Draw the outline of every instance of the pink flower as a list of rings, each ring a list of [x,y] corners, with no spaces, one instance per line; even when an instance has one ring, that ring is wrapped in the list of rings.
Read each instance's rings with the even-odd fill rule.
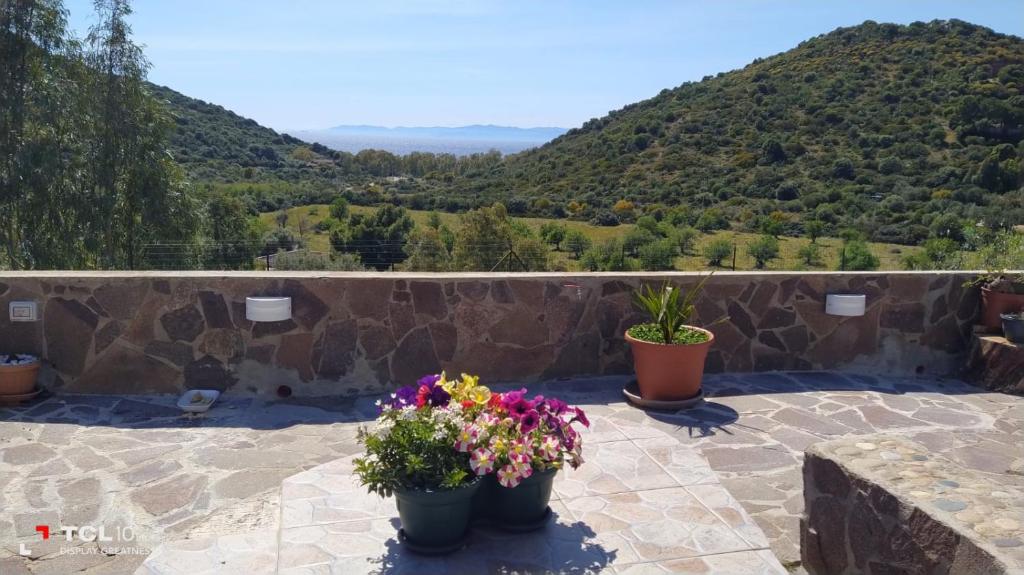
[[[521,433],[526,434],[537,428],[540,422],[540,414],[535,410],[531,409],[522,415],[520,419],[520,429]]]
[[[470,459],[470,465],[473,471],[478,475],[485,475],[494,471],[495,458],[493,453],[489,450],[485,448],[479,448],[472,452]]]
[[[515,419],[520,419],[527,413],[533,410],[533,404],[525,399],[521,399],[508,406],[509,415]]]
[[[460,452],[468,452],[472,450],[478,436],[478,431],[476,427],[468,423],[457,435],[456,449]]]
[[[512,464],[508,464],[498,469],[497,473],[499,484],[504,487],[511,488],[518,486],[522,479],[521,468]]]
[[[583,410],[579,407],[575,407],[575,416],[572,421],[578,421],[584,425],[585,427],[589,428],[590,423]]]
[[[533,453],[531,445],[523,438],[518,438],[510,445],[509,454],[510,459],[515,460],[518,458],[524,458],[527,462],[532,457]]]
[[[554,461],[558,456],[560,448],[559,442],[555,437],[547,436],[542,442],[540,448],[540,453],[543,458],[548,461]]]

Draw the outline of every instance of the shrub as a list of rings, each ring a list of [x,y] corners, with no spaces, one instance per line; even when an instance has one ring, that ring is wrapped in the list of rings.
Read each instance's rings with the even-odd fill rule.
[[[567,232],[565,239],[566,246],[576,259],[578,259],[592,246],[592,241],[583,232],[574,229]]]
[[[755,259],[755,267],[758,269],[764,269],[768,262],[778,257],[779,251],[779,241],[771,235],[763,235],[750,243],[747,247],[748,254]]]
[[[728,239],[720,238],[712,241],[704,247],[703,254],[710,266],[721,267],[723,261],[733,254],[734,247],[732,242]]]
[[[643,245],[639,248],[638,253],[641,269],[652,271],[664,271],[674,269],[675,247],[674,243],[669,240],[660,240]]]
[[[845,241],[843,245],[840,260],[839,269],[849,271],[868,271],[877,269],[880,264],[879,258],[874,255],[870,250],[868,245],[861,239],[853,238]]]
[[[699,231],[692,227],[686,226],[681,226],[674,231],[672,238],[681,255],[686,255],[690,254],[695,246],[697,239],[699,235]]]
[[[820,247],[817,243],[808,243],[800,248],[798,251],[798,256],[806,266],[812,267],[821,266]]]

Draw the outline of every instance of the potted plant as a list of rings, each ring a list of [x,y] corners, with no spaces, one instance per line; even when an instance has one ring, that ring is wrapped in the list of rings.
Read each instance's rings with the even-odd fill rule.
[[[550,512],[549,505],[554,479],[558,471],[567,463],[574,468],[582,464],[582,440],[573,426],[576,422],[588,428],[589,423],[582,409],[570,406],[559,400],[538,395],[529,399],[526,389],[494,394],[486,387],[480,386],[476,377],[463,375],[461,380],[448,382],[442,375],[442,384],[455,401],[463,406],[465,420],[456,445],[456,450],[470,454],[470,465],[474,473],[485,478],[477,498],[477,516],[491,521],[500,528],[517,531],[537,529],[545,525]]]
[[[1015,312],[1024,308],[1024,234],[1011,231],[994,232],[982,230],[973,230],[978,237],[970,244],[978,246],[977,255],[989,271],[964,284],[973,287],[980,287],[981,301],[981,315],[980,322],[987,332],[998,332],[1001,327],[1001,314]]]
[[[1013,313],[1005,313],[1001,315],[1002,328],[1005,338],[1010,342],[1016,344],[1024,344],[1024,305],[1021,310]]]
[[[974,283],[980,285],[982,308],[981,323],[988,332],[998,332],[1002,324],[1001,316],[1024,308],[1024,274],[1017,276],[1004,272],[980,276]]]
[[[625,333],[625,338],[631,347],[640,395],[644,400],[667,401],[684,400],[698,396],[700,392],[705,360],[709,349],[714,340],[714,334],[705,328],[687,325],[694,312],[694,304],[711,274],[700,280],[697,285],[688,291],[665,284],[658,290],[643,285],[634,295],[636,305],[648,314],[652,321],[631,326]],[[708,325],[712,325],[728,319],[724,317]]]
[[[385,497],[394,495],[402,527],[398,537],[412,550],[429,553],[445,553],[459,548],[469,528],[473,509],[473,498],[483,481],[470,469],[470,454],[453,449],[463,422],[462,405],[450,402],[450,396],[439,384],[440,376],[429,376],[421,379],[415,387],[402,388],[386,403],[380,404],[381,410],[373,429],[360,428],[358,439],[365,447],[365,456],[355,459],[355,474],[370,491]]]
[[[34,392],[40,365],[39,359],[35,356],[26,354],[0,355],[0,396],[25,396]]]

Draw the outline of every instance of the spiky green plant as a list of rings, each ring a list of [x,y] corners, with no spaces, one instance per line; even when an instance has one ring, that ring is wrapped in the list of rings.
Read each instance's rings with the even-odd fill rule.
[[[643,286],[633,294],[636,306],[648,314],[661,337],[664,343],[674,343],[679,339],[678,335],[683,327],[689,322],[695,311],[695,302],[702,292],[707,281],[713,274],[706,275],[692,288],[688,290],[671,286],[666,281],[657,291],[649,285]],[[723,317],[708,325],[711,326],[729,318]]]

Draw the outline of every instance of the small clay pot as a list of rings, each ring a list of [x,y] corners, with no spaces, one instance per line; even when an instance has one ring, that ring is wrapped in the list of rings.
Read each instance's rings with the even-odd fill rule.
[[[31,363],[16,365],[0,365],[0,395],[22,395],[31,393],[35,388],[37,377],[41,366],[38,360]]]
[[[647,342],[634,338],[626,332],[625,339],[631,346],[638,387],[642,398],[646,400],[671,401],[688,399],[694,397],[700,392],[706,357],[714,339],[714,333],[704,329],[685,325],[686,328],[702,332],[708,335],[707,341],[694,344],[667,344]]]
[[[1001,314],[1014,313],[1024,310],[1024,294],[1009,293],[990,290],[988,287],[981,287],[982,313],[980,323],[989,333],[998,333],[1001,328]]]

